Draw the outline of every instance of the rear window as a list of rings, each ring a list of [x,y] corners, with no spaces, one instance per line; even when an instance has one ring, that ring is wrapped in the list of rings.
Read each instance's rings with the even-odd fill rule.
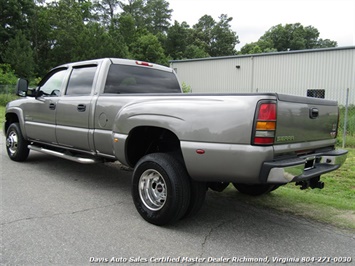
[[[120,94],[143,93],[180,93],[181,91],[176,76],[172,72],[168,72],[145,67],[132,66],[112,64],[110,67],[104,91],[104,93]]]

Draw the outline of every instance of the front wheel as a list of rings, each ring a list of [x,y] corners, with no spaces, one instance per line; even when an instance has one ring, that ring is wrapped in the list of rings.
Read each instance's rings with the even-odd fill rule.
[[[6,148],[8,155],[11,160],[18,161],[25,161],[27,158],[29,154],[28,143],[24,138],[21,131],[20,127],[18,123],[12,123],[7,130],[6,135]]]
[[[137,210],[144,219],[150,223],[157,225],[163,225],[175,222],[184,216],[188,209],[190,201],[190,182],[186,170],[179,161],[169,154],[156,153],[144,156],[137,164],[133,173],[132,192],[132,197]]]
[[[266,194],[278,188],[279,187],[278,185],[266,184],[247,184],[237,183],[233,183],[233,185],[240,193],[253,196],[257,196],[261,195]]]

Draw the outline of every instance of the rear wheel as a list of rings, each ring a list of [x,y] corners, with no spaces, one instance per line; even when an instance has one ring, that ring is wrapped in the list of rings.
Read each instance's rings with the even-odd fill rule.
[[[132,197],[137,210],[144,219],[150,223],[157,225],[163,225],[175,222],[185,215],[190,205],[190,194],[191,194],[189,177],[185,168],[179,161],[169,154],[156,153],[144,156],[137,164],[133,173],[132,192]]]
[[[8,155],[11,160],[18,161],[25,161],[27,158],[29,154],[28,143],[24,138],[21,131],[20,127],[18,123],[12,123],[7,130],[6,137],[6,148]]]
[[[207,186],[206,183],[194,181],[195,180],[190,180],[191,193],[190,196],[190,202],[188,208],[186,212],[182,218],[187,218],[195,215],[200,210],[203,205],[205,198],[207,190]]]
[[[278,188],[279,187],[278,185],[268,184],[247,184],[237,183],[233,183],[233,185],[239,192],[244,194],[253,196],[257,196],[261,195],[266,194]]]
[[[218,192],[222,192],[228,187],[229,183],[230,182],[210,182],[212,183],[208,183],[208,187],[212,190]]]

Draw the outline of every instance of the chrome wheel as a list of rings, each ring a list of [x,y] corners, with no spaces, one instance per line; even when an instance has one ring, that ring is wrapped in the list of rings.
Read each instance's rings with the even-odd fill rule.
[[[6,145],[8,150],[11,155],[13,155],[17,152],[18,146],[18,137],[15,131],[11,131],[8,135],[7,139],[6,140]]]
[[[157,211],[161,209],[164,205],[166,201],[167,193],[167,188],[164,179],[161,174],[157,171],[152,169],[148,169],[142,174],[139,180],[139,195],[141,200],[145,206],[149,209],[153,211]]]
[[[11,160],[18,161],[22,161],[26,160],[29,154],[28,144],[29,144],[27,140],[23,137],[20,127],[18,123],[12,123],[8,128],[6,132],[6,150],[8,155]]]

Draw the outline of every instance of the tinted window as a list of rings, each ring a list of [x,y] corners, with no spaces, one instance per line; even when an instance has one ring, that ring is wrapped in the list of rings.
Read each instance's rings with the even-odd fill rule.
[[[178,82],[175,76],[172,72],[168,72],[154,69],[146,67],[141,67],[122,65],[112,64],[110,68],[105,87],[104,93],[126,94],[127,93],[177,93],[181,92]]]
[[[91,66],[87,67],[73,68],[68,85],[66,93],[66,95],[90,95],[91,93],[93,82],[95,76],[96,70],[96,66]]]

